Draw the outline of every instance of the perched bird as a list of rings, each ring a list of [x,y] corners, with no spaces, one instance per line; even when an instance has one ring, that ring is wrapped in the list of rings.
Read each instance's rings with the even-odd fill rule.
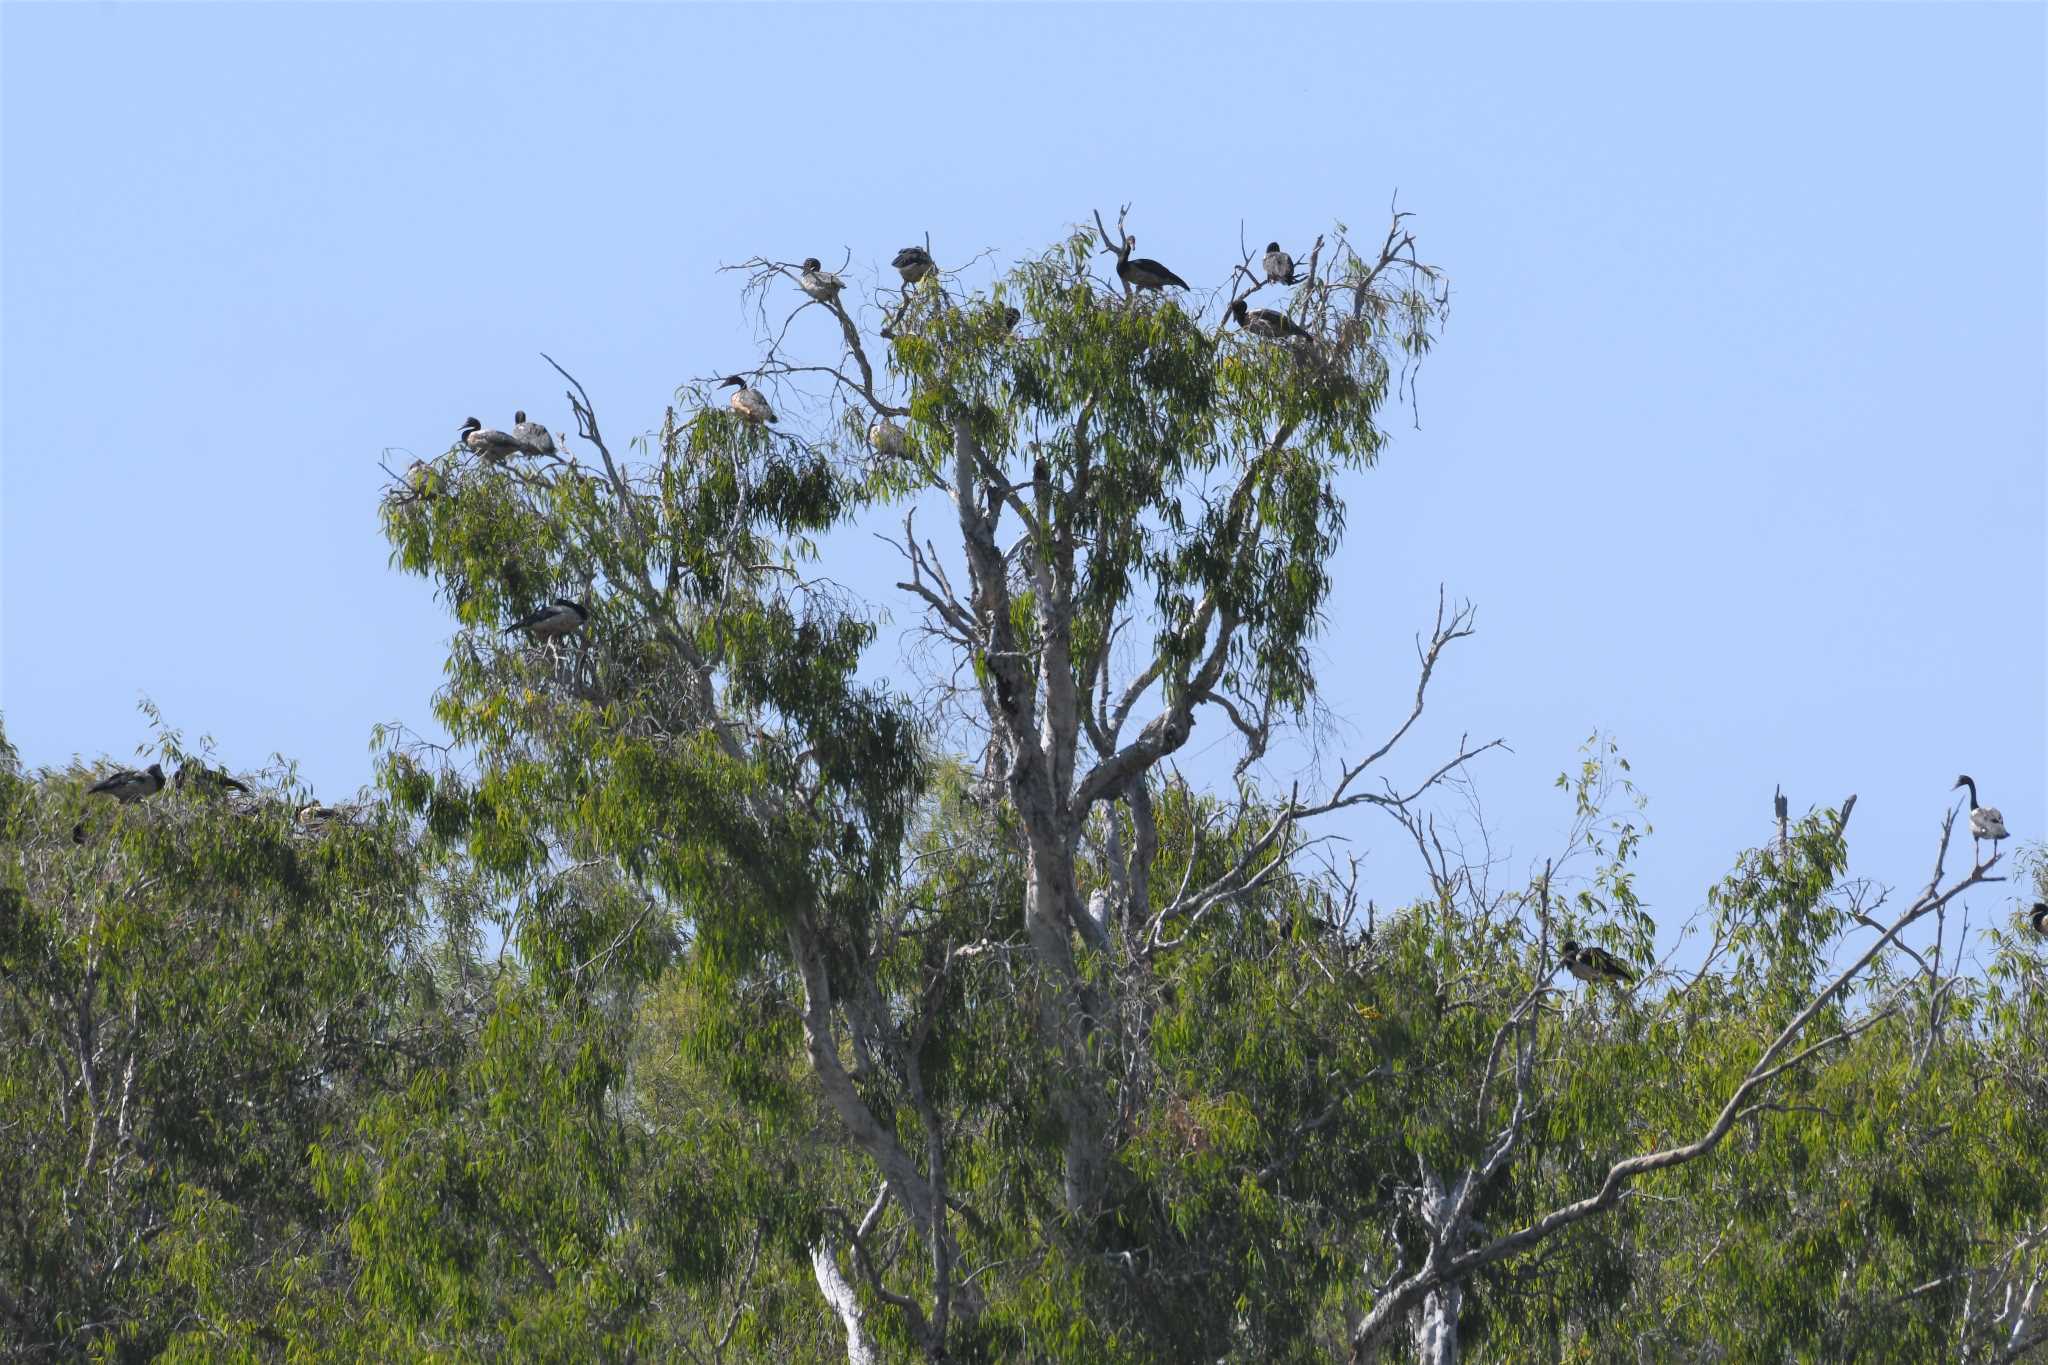
[[[1268,245],[1262,261],[1267,281],[1292,286],[1299,282],[1293,258],[1281,249],[1275,240]]]
[[[467,418],[460,430],[460,442],[469,450],[492,462],[509,458],[521,452],[522,446],[515,437],[497,429],[483,427],[479,420],[474,416]]]
[[[180,765],[174,779],[174,785],[181,790],[189,786],[198,791],[209,794],[221,794],[229,792],[245,794],[250,790],[247,785],[220,770],[207,767],[201,764],[188,762]]]
[[[843,283],[837,274],[823,271],[819,260],[813,257],[804,259],[798,281],[802,291],[815,300],[829,304],[835,300],[843,288]]]
[[[934,271],[936,263],[924,248],[917,246],[908,246],[898,252],[891,263],[898,271],[905,285],[914,285]]]
[[[1250,309],[1243,298],[1233,302],[1231,312],[1238,325],[1253,335],[1267,340],[1306,339],[1312,334],[1278,311],[1271,309]]]
[[[748,384],[742,376],[732,375],[722,380],[719,387],[736,386],[736,391],[729,400],[729,405],[741,418],[750,424],[775,423],[779,420],[763,394]]]
[[[907,443],[907,436],[903,428],[887,418],[882,418],[871,424],[868,430],[868,437],[871,447],[879,453],[894,456],[905,454]]]
[[[1584,982],[1597,982],[1606,981],[1618,984],[1626,984],[1634,981],[1634,974],[1619,958],[1602,948],[1590,945],[1582,946],[1575,941],[1567,939],[1561,945],[1561,961],[1574,977]]]
[[[161,790],[165,780],[160,764],[153,763],[145,770],[121,770],[98,782],[88,789],[88,795],[108,795],[124,805],[154,794]]]
[[[552,456],[556,454],[556,448],[552,437],[544,425],[528,421],[525,412],[515,411],[515,424],[511,435],[523,452],[537,456]]]
[[[1970,826],[1974,841],[1990,840],[1993,844],[1995,857],[1997,843],[2009,836],[2000,811],[1996,808],[1979,805],[1975,782],[1969,775],[1960,775],[1951,790],[1967,787],[1969,793],[1970,813]]]
[[[1182,289],[1190,288],[1186,282],[1161,263],[1149,258],[1135,258],[1120,254],[1116,269],[1119,278],[1138,291],[1161,290],[1170,285]],[[1128,237],[1126,250],[1135,245],[1136,237]]]
[[[2033,905],[2030,915],[2031,927],[2036,934],[2048,938],[2048,902],[2037,902]]]
[[[315,800],[296,808],[294,820],[301,829],[313,832],[323,831],[332,824],[339,821],[346,821],[350,818],[347,810],[326,805]]]
[[[165,781],[160,765],[152,763],[147,770],[120,770],[96,783],[88,789],[88,795],[108,796],[125,805],[160,791]],[[74,825],[71,836],[74,844],[84,844],[86,837],[85,823],[81,821]]]
[[[587,622],[589,615],[588,609],[578,602],[565,599],[558,599],[549,605],[537,609],[505,628],[502,633],[525,631],[535,640],[552,641],[575,631]]]
[[[1005,326],[1005,332],[1013,332],[1021,320],[1022,315],[1019,309],[1014,306],[1006,306],[1004,310]]]

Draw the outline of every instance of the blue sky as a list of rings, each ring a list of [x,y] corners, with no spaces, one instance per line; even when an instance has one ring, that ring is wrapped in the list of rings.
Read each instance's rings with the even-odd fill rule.
[[[1667,929],[1689,914],[1738,849],[1766,837],[1774,783],[1801,809],[1855,792],[1858,870],[1902,885],[1922,878],[1951,781],[1967,769],[2023,837],[2048,831],[2048,612],[2043,7],[2015,5],[1124,7],[11,6],[2,7],[0,694],[8,735],[32,764],[130,755],[147,736],[139,695],[240,768],[282,751],[328,796],[367,781],[373,721],[426,722],[450,625],[425,584],[390,571],[375,515],[383,450],[440,451],[466,414],[568,423],[545,349],[586,382],[611,433],[653,425],[677,382],[752,364],[751,331],[724,261],[852,252],[857,274],[928,231],[941,261],[1031,253],[1098,208],[1129,201],[1144,249],[1204,286],[1222,282],[1240,235],[1303,242],[1337,218],[1370,236],[1394,192],[1455,289],[1451,325],[1380,468],[1356,480],[1329,633],[1327,703],[1368,737],[1397,718],[1439,584],[1478,603],[1480,634],[1448,659],[1404,773],[1468,730],[1515,746],[1478,770],[1505,876],[1542,859],[1570,813],[1549,783],[1596,728],[1617,736],[1652,804],[1641,888]],[[892,562],[864,534],[835,540],[829,570],[910,621]],[[1389,826],[1344,823],[1384,904],[1423,885]],[[875,667],[904,674],[892,640]]]

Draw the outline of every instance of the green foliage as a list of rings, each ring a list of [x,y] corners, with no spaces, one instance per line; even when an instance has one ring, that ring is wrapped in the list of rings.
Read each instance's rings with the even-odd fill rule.
[[[1436,339],[1447,297],[1397,223],[1376,261],[1337,240],[1285,305],[1312,339],[1282,346],[1102,283],[1095,234],[1078,233],[967,296],[940,278],[886,296],[887,346],[871,360],[852,313],[824,304],[846,346],[833,364],[763,370],[765,384],[824,374],[826,422],[753,427],[693,386],[621,463],[578,398],[577,423],[602,468],[445,454],[389,492],[382,513],[396,566],[433,584],[458,627],[432,711],[451,742],[378,731],[380,800],[317,829],[299,824],[289,773],[233,798],[172,789],[128,806],[85,795],[86,772],[24,772],[0,735],[0,1182],[14,1204],[0,1248],[0,1342],[24,1359],[816,1361],[846,1353],[846,1325],[820,1294],[820,1264],[850,1283],[859,1327],[886,1360],[1151,1362],[1406,1359],[1414,1341],[1353,1335],[1410,1275],[1590,1198],[1617,1163],[1698,1138],[1869,929],[1841,815],[1818,810],[1751,851],[1711,893],[1699,970],[1661,971],[1634,873],[1651,831],[1618,745],[1596,734],[1563,790],[1565,846],[1524,886],[1434,853],[1410,798],[1348,790],[1401,819],[1429,863],[1422,893],[1384,913],[1317,872],[1303,792],[1195,790],[1168,765],[1199,713],[1260,758],[1271,727],[1310,713],[1345,484],[1383,453],[1382,406]],[[1983,977],[1924,971],[1898,948],[1825,1003],[1707,1157],[1640,1173],[1604,1207],[1465,1274],[1454,1326],[1474,1359],[1995,1359],[2015,1343],[2015,1305],[2048,1273],[2048,980],[2031,930],[2002,926]],[[825,572],[818,546],[930,494],[951,498],[958,543],[905,542],[939,668],[921,693],[873,677],[880,608]],[[1625,988],[1560,975],[1559,942],[1603,943],[1645,978]],[[555,596],[589,605],[582,630],[544,645],[502,627]],[[902,421],[900,455],[867,447],[875,415]],[[1432,1216],[1469,1189],[1450,1251]]]

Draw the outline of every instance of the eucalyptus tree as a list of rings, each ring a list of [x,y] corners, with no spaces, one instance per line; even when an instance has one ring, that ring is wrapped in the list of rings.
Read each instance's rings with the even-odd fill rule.
[[[333,1271],[331,1228],[306,1157],[309,1146],[350,1122],[367,1096],[400,1082],[410,1062],[396,1037],[408,958],[420,927],[409,836],[376,816],[314,835],[293,822],[293,802],[277,790],[234,795],[223,782],[181,784],[112,811],[93,808],[88,775],[75,771],[24,772],[0,735],[0,1187],[8,1191],[0,1247],[0,1338],[10,1359],[151,1358],[196,1330],[266,1321],[285,1281]]]
[[[759,314],[757,363],[685,385],[648,435],[614,448],[583,385],[568,380],[581,451],[487,460],[462,443],[389,489],[384,514],[398,564],[435,582],[459,622],[436,712],[454,748],[394,738],[384,784],[509,920],[529,975],[504,1018],[574,1023],[553,1055],[576,1079],[557,1091],[480,1056],[466,1087],[490,1123],[390,1106],[375,1150],[395,1157],[454,1125],[536,1181],[534,1199],[498,1207],[526,1235],[445,1255],[497,1259],[495,1308],[448,1299],[476,1346],[511,1338],[534,1303],[605,1350],[817,1350],[824,1321],[850,1360],[1456,1359],[1468,1337],[1503,1352],[1618,1352],[1599,1324],[1650,1313],[1643,1292],[1720,1253],[1648,1194],[1731,1215],[1760,1251],[1771,1217],[1753,1198],[1797,1144],[1844,1141],[1833,1120],[1796,1132],[1770,1116],[1826,1104],[1850,1057],[1881,1067],[1909,1006],[1938,1020],[1964,996],[1952,973],[1897,970],[1906,933],[1998,876],[1996,857],[1930,883],[1888,919],[1846,872],[1848,804],[1784,827],[1717,895],[1708,965],[1685,977],[1657,968],[1632,873],[1644,834],[1618,757],[1599,749],[1563,785],[1574,811],[1564,849],[1515,886],[1447,855],[1423,798],[1493,745],[1466,743],[1416,764],[1398,753],[1471,609],[1442,604],[1417,649],[1414,703],[1316,790],[1261,791],[1248,776],[1317,713],[1313,642],[1329,611],[1346,489],[1384,450],[1383,409],[1437,337],[1449,296],[1400,218],[1365,252],[1337,230],[1280,279],[1242,248],[1180,295],[1129,282],[1130,234],[1097,218],[1041,254],[970,281],[923,246],[898,255],[900,287],[764,257],[740,266]],[[1356,880],[1306,870],[1317,819],[1364,805],[1414,845],[1427,891],[1386,914],[1356,905]],[[1946,1230],[1958,1286],[2026,1297],[2031,1149],[2005,1144],[2026,1170]],[[919,614],[922,687],[895,691],[866,667],[889,601]],[[818,546],[884,521],[902,526],[894,581],[859,584]],[[1785,1327],[1826,1291],[1807,1274],[1756,1320],[1791,1352],[1870,1340]],[[1642,981],[1556,985],[1566,939],[1617,954]],[[1203,790],[1176,767],[1199,724],[1223,739],[1203,746],[1236,780]],[[550,602],[576,603],[579,629],[539,642],[504,630]],[[433,1183],[369,1190],[367,1157],[350,1207],[401,1211]],[[2015,1322],[1972,1299],[1953,1335],[1976,1349]],[[521,1149],[494,1075],[560,1143]],[[1928,1263],[1902,1255],[1833,1263],[1881,1279]],[[390,1331],[434,1318],[413,1294]],[[820,1299],[806,1324],[793,1289],[806,1276]],[[1930,1026],[1938,1048],[1993,1046]],[[1994,1271],[1973,1238],[2013,1249]]]
[[[1202,720],[1228,728],[1245,768],[1314,703],[1310,647],[1331,591],[1327,565],[1344,527],[1340,480],[1378,458],[1381,408],[1436,336],[1448,295],[1398,215],[1378,249],[1361,255],[1341,232],[1318,242],[1285,306],[1309,339],[1286,348],[1229,326],[1230,304],[1275,287],[1243,252],[1218,262],[1206,312],[1109,284],[1092,267],[1102,252],[1128,257],[1128,233],[1081,230],[972,295],[938,268],[887,291],[805,290],[799,263],[751,262],[753,288],[789,310],[741,387],[766,390],[783,420],[756,424],[689,385],[634,460],[610,445],[580,384],[569,395],[593,468],[563,456],[478,462],[459,446],[391,491],[386,521],[401,564],[438,582],[462,624],[436,711],[473,766],[405,745],[392,756],[390,787],[510,889],[562,866],[603,859],[634,879],[685,927],[693,958],[737,996],[791,983],[812,1081],[880,1190],[869,1216],[820,1230],[816,1276],[858,1343],[878,1329],[935,1358],[985,1305],[984,1270],[963,1264],[948,1148],[963,1113],[933,1087],[948,1035],[972,1036],[973,1003],[998,979],[1032,1005],[1019,1046],[1045,1105],[1030,1131],[1059,1153],[1054,1217],[1083,1245],[1110,1227],[1128,1181],[1116,1169],[1127,1105],[1110,1064],[1143,1011],[1159,956],[1211,915],[1287,875],[1301,821],[1356,803],[1399,805],[1477,752],[1462,748],[1400,789],[1366,782],[1416,716],[1316,795],[1239,802],[1224,861],[1157,888],[1159,775]],[[860,677],[873,607],[805,566],[815,538],[889,506],[904,511],[905,591],[926,610],[945,695],[929,710]],[[1018,858],[1011,910],[929,896],[903,865],[936,745],[972,753]],[[555,597],[586,602],[591,620],[564,656],[500,640],[500,625]],[[885,1286],[862,1238],[899,1213],[925,1248],[923,1269]],[[1465,610],[1441,611],[1421,658],[1422,682],[1471,621]],[[834,1247],[845,1248],[892,1325],[880,1329],[845,1290]],[[949,549],[912,536],[917,505],[946,503]],[[877,450],[866,437],[877,422],[902,433]]]

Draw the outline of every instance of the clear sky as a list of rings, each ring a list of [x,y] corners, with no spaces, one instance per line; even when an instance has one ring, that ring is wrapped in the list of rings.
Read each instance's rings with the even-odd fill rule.
[[[1899,884],[1921,880],[1951,781],[1967,769],[2025,838],[2048,832],[2048,512],[2043,5],[1418,6],[1026,8],[6,4],[3,8],[0,699],[8,734],[32,765],[136,754],[142,695],[240,769],[282,750],[329,797],[368,781],[373,721],[426,722],[450,624],[425,583],[391,571],[375,513],[383,451],[440,452],[469,413],[504,424],[516,406],[568,426],[546,349],[587,383],[610,433],[652,426],[677,382],[752,364],[751,333],[723,261],[850,252],[860,274],[928,231],[941,262],[1034,252],[1093,209],[1130,201],[1143,247],[1204,287],[1222,282],[1240,237],[1304,242],[1336,218],[1371,234],[1394,192],[1455,289],[1451,325],[1380,468],[1357,479],[1324,654],[1329,705],[1368,737],[1397,717],[1439,583],[1479,604],[1480,635],[1450,656],[1402,773],[1412,774],[1464,730],[1514,745],[1478,770],[1496,848],[1519,876],[1569,818],[1551,781],[1595,728],[1615,734],[1652,802],[1641,888],[1667,929],[1692,912],[1738,850],[1767,836],[1774,783],[1802,810],[1856,791],[1859,870]],[[888,555],[863,534],[835,539],[829,571],[911,620]],[[1389,825],[1345,823],[1382,899],[1424,884]],[[902,676],[893,638],[874,666]]]

